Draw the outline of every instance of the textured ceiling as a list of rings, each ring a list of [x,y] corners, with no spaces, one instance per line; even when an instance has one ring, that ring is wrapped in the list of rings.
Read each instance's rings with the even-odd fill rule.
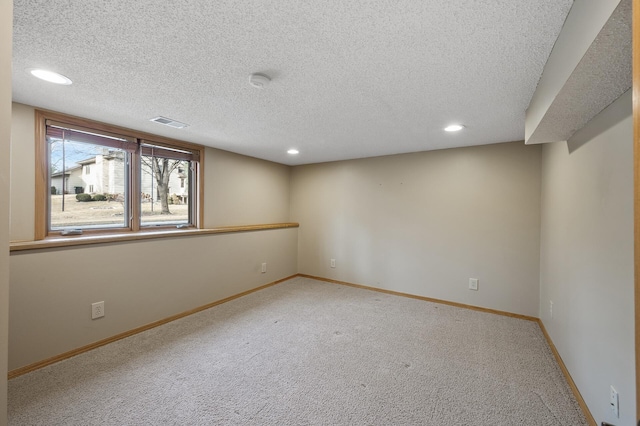
[[[526,142],[530,144],[554,142],[568,140],[589,121],[632,87],[632,0],[621,0],[617,7],[602,29],[573,71],[571,75],[557,94],[537,127]]]
[[[524,139],[524,114],[551,50],[571,6],[573,0],[374,0],[301,2],[297,0],[221,1],[41,0],[14,0],[13,101],[193,142],[290,165],[511,141]],[[47,68],[72,78],[73,86],[57,86],[31,78],[28,68]],[[148,121],[159,114],[191,125],[179,131]],[[262,91],[249,85],[249,74],[262,71],[273,79]],[[442,132],[443,127],[454,122],[464,123],[466,130],[453,134]],[[296,157],[285,154],[290,147],[301,150]]]

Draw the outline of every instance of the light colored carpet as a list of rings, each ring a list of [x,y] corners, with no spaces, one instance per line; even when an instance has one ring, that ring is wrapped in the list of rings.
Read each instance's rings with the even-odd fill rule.
[[[587,424],[536,323],[296,277],[291,280],[17,378],[9,382],[9,425],[209,425],[213,424],[330,425],[362,424],[375,425],[580,425]]]

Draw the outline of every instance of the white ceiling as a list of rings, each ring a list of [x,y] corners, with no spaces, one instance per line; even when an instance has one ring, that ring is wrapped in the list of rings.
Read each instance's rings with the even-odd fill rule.
[[[180,0],[166,1],[137,0],[14,0],[13,97],[14,101],[292,165],[520,140],[524,139],[524,114],[573,0],[329,0],[304,2],[297,0]],[[26,70],[40,67],[58,72],[74,80],[72,86],[58,86],[35,79]],[[148,121],[159,114],[191,125],[180,131]],[[262,91],[249,85],[249,74],[262,71],[273,79]],[[446,124],[463,123],[467,129],[454,134],[442,132]],[[301,150],[296,157],[285,154],[290,147]]]

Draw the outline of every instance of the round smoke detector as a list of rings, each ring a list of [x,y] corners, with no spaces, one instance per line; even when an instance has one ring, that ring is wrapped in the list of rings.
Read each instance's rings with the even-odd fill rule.
[[[250,76],[250,84],[255,87],[261,89],[267,86],[271,80],[267,75],[262,74],[258,73],[255,73]]]

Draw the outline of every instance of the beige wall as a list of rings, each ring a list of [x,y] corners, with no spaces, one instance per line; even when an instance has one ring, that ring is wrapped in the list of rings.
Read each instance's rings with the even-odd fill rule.
[[[627,118],[608,129],[600,129],[602,133],[570,154],[566,142],[545,145],[543,149],[541,251],[541,299],[540,316],[597,423],[604,421],[625,425],[635,424],[634,308],[633,255],[633,164],[631,104],[628,97]],[[620,418],[614,418],[609,408],[609,388],[611,384],[618,390],[620,399]],[[553,301],[553,319],[550,314],[549,301]]]
[[[537,316],[539,293],[539,251],[540,147],[528,147],[520,142],[294,167],[292,175],[291,219],[300,223],[298,272],[381,288],[528,315]],[[468,290],[469,277],[480,278],[479,291]],[[336,269],[330,268],[330,258],[336,258]]]
[[[176,238],[86,247],[14,253],[10,256],[10,343],[9,368],[14,369],[143,325],[244,291],[295,274],[297,270],[297,228],[234,234]],[[289,167],[208,148],[205,153],[205,227],[283,222],[289,221]],[[11,223],[11,239],[16,240],[32,240],[34,215],[34,137],[33,108],[23,105],[13,104],[12,160]],[[90,303],[105,300],[105,319],[90,320]],[[260,265],[263,261],[268,263],[267,274],[260,273]]]
[[[9,368],[15,369],[134,328],[259,286],[296,273],[297,228],[268,231],[179,238],[44,251],[15,253],[11,257]],[[105,318],[90,320],[90,304],[105,300]],[[263,261],[268,263],[268,273],[260,274],[260,265]]]
[[[0,6],[0,194],[7,194],[10,189],[10,180],[9,171],[11,115],[11,99],[12,95],[11,84],[12,37],[13,1],[1,1]],[[9,274],[9,206],[7,200],[0,204],[0,426],[7,424],[7,366],[8,344]]]
[[[205,197],[205,227],[267,223],[289,222],[289,195],[290,167],[211,148],[207,148],[205,156],[205,163],[206,179],[205,190],[209,196]]]
[[[10,236],[12,241],[32,241],[34,237],[35,205],[35,148],[34,135],[35,130],[34,108],[13,102],[12,107],[11,148],[11,189],[10,193],[11,217]]]
[[[298,220],[301,229],[193,237],[19,253],[10,256],[10,370],[299,272],[382,288],[533,316],[540,316],[596,419],[624,424],[633,422],[634,393],[633,378],[633,251],[631,118],[626,118],[569,154],[566,143],[538,146],[510,143],[302,166],[292,168],[213,149],[206,148],[205,227]],[[33,239],[33,109],[14,103],[11,156],[13,185],[11,195],[11,239]],[[612,419],[608,409],[608,387],[611,383],[620,393],[622,419]],[[105,300],[106,318],[90,321],[90,303]],[[468,291],[468,278],[480,278],[480,291]],[[269,264],[267,275],[258,273],[262,261]],[[548,300],[554,300],[554,319],[549,317]],[[166,268],[179,257],[181,266]],[[337,259],[336,269],[330,268],[330,258]],[[14,185],[17,178],[32,185]]]
[[[221,226],[285,222],[289,221],[289,195],[290,167],[207,147],[205,151],[205,180],[204,227],[209,228]],[[13,103],[13,117],[11,162],[21,166],[12,168],[11,209],[11,241],[31,241],[34,237],[34,198],[35,176],[34,107]]]

